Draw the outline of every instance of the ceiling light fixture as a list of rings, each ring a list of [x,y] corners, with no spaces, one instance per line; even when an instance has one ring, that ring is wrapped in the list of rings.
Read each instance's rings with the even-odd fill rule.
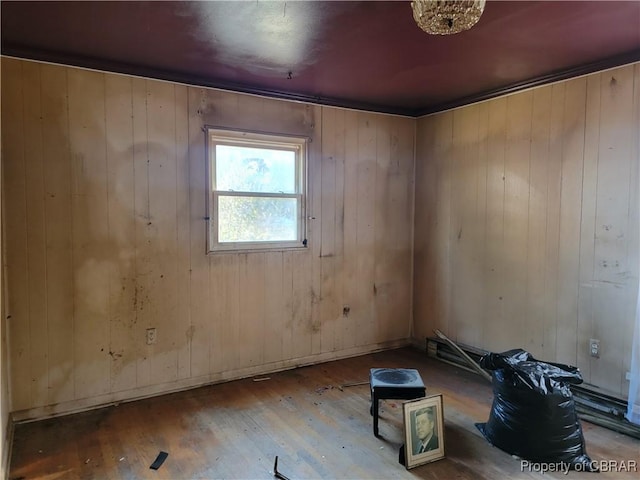
[[[446,35],[458,33],[469,29],[477,23],[481,16],[484,10],[486,0],[412,0],[411,5],[415,21],[421,29],[430,34]]]

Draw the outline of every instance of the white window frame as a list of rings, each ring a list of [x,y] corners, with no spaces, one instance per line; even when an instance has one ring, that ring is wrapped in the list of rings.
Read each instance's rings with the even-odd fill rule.
[[[208,221],[207,234],[207,253],[284,250],[293,249],[303,249],[307,247],[306,228],[307,166],[307,148],[308,138],[302,137],[226,129],[217,127],[206,127],[207,141],[207,217]],[[216,145],[225,145],[251,147],[279,150],[295,151],[295,163],[296,193],[272,193],[250,192],[222,191],[216,189]],[[219,228],[218,199],[222,196],[244,196],[266,198],[297,198],[297,239],[289,241],[219,242],[218,236]]]

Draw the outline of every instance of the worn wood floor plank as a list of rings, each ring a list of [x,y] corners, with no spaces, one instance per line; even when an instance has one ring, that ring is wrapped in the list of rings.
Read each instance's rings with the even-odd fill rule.
[[[488,444],[473,424],[487,421],[493,397],[490,385],[474,374],[428,358],[425,353],[409,347],[272,374],[266,380],[246,379],[138,401],[73,415],[17,425],[15,429],[9,479],[272,479],[275,455],[279,457],[278,469],[291,479],[362,479],[366,478],[477,479],[594,479],[593,474],[574,472],[568,474],[522,472],[519,460]],[[402,401],[387,400],[381,403],[380,431],[382,438],[373,437],[368,384],[341,388],[345,383],[367,382],[369,369],[375,367],[418,368],[430,394],[443,393],[445,421],[445,459],[407,471],[398,461],[398,452],[403,441]],[[582,421],[587,451],[593,460],[634,460],[640,465],[640,441]],[[637,472],[601,472],[597,480],[637,478]],[[148,469],[160,451],[168,451],[169,457],[158,471]]]

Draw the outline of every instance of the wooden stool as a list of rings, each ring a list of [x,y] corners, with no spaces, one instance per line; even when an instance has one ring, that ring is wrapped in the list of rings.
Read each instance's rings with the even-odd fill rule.
[[[371,405],[370,412],[373,417],[373,431],[375,436],[378,437],[378,416],[379,400],[388,399],[403,399],[407,400],[420,398],[425,396],[426,390],[424,384],[418,371],[414,369],[372,368],[370,372]]]

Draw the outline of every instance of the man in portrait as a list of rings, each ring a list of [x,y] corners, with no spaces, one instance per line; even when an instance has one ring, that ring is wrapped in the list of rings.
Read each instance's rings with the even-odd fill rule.
[[[440,448],[439,447],[439,440],[437,434],[435,411],[435,407],[427,407],[416,410],[414,418],[415,432],[417,437],[413,439],[413,454],[416,455]]]

